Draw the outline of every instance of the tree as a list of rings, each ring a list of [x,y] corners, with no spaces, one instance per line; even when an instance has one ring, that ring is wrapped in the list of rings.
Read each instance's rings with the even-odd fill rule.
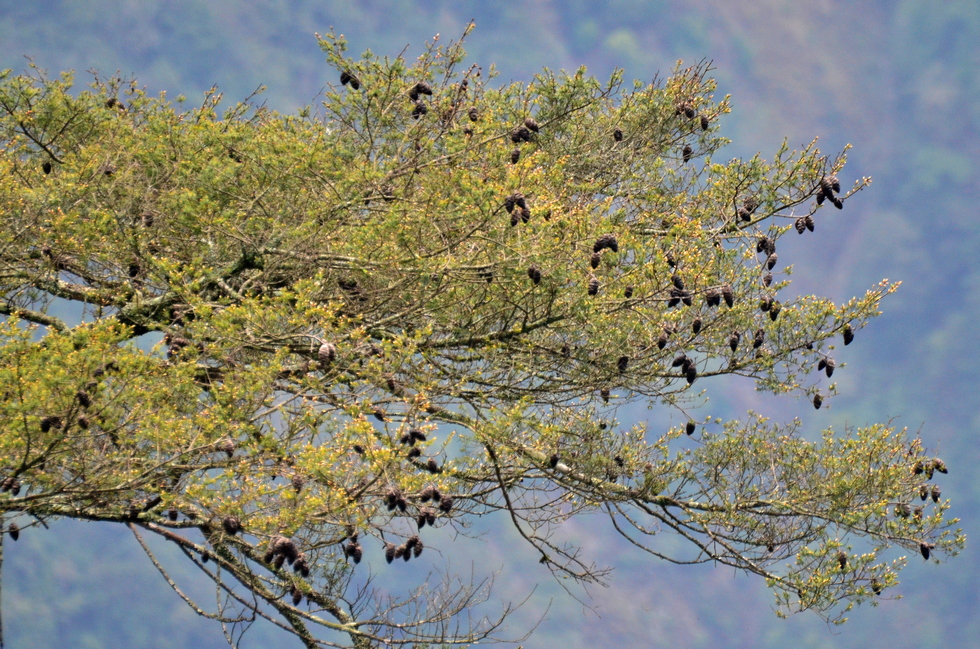
[[[462,43],[431,44],[417,60],[346,57],[344,37],[329,33],[319,42],[343,84],[326,91],[320,110],[285,116],[244,101],[219,114],[220,93],[213,90],[193,109],[148,95],[133,81],[95,78],[90,90],[72,93],[72,75],[1,75],[0,97],[3,313],[0,509],[9,535],[59,517],[127,524],[165,577],[167,572],[142,539],[149,533],[173,543],[220,588],[225,604],[213,612],[185,598],[200,614],[221,620],[231,643],[252,619],[265,618],[295,634],[306,647],[465,644],[498,636],[503,619],[464,615],[488,595],[488,582],[466,583],[451,574],[394,598],[373,587],[368,570],[421,555],[429,526],[464,526],[478,516],[500,511],[555,576],[599,583],[605,570],[560,537],[563,520],[597,511],[640,552],[675,563],[717,562],[766,579],[781,613],[809,609],[838,622],[854,603],[875,602],[896,580],[904,559],[884,560],[886,550],[903,547],[928,559],[954,554],[964,542],[934,479],[946,466],[906,433],[880,423],[807,440],[798,421],[780,425],[756,414],[723,424],[694,416],[705,383],[723,374],[748,377],[763,391],[805,397],[819,409],[834,393],[835,341],[850,343],[895,285],[884,282],[843,305],[812,296],[778,299],[790,280],[775,251],[779,238],[794,228],[802,237],[869,183],[863,178],[845,191],[838,180],[846,157],[826,158],[812,145],[764,159],[714,161],[725,142],[715,131],[729,100],[715,101],[707,63],[646,84],[545,71],[531,82],[495,87],[476,65],[463,70]],[[687,423],[665,432],[619,426],[616,408],[634,401],[674,409]]]

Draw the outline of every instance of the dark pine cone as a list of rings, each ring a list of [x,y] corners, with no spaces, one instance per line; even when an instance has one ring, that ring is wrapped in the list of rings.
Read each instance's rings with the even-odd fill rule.
[[[448,496],[443,498],[439,506],[439,509],[446,513],[450,512],[454,504],[454,499]]]
[[[623,140],[623,133],[621,129],[617,128],[613,131],[613,135],[614,141],[619,142]]]
[[[696,430],[696,422],[692,421],[688,421],[685,427],[685,431],[688,436],[693,435]]]
[[[823,401],[823,398],[819,393],[814,395],[813,400],[813,405],[815,409],[820,409],[821,406]]]
[[[619,372],[621,373],[625,372],[628,366],[629,362],[629,358],[626,356],[620,356],[617,362],[617,367]]]
[[[757,349],[757,348],[761,347],[764,342],[765,334],[764,330],[760,328],[755,333],[753,343],[753,348]]]
[[[524,120],[524,126],[534,132],[539,132],[540,127],[536,120],[530,117],[529,117]]]
[[[773,277],[771,273],[767,273],[767,274],[763,276],[763,283],[764,287],[768,287],[772,284]]]
[[[597,295],[599,288],[599,282],[597,278],[593,278],[589,281],[588,288],[588,295],[593,296]]]
[[[590,258],[590,262],[591,268],[595,269],[599,266],[601,259],[601,253],[595,251]]]
[[[794,221],[794,226],[798,234],[803,234],[806,230],[806,223],[804,217],[799,217]]]
[[[520,156],[520,148],[514,148],[511,153],[510,158],[513,165],[519,162]]]
[[[662,333],[658,339],[657,344],[658,348],[662,350],[667,345],[668,339],[668,334]]]
[[[602,388],[600,391],[600,396],[604,403],[608,403],[610,399],[610,388]]]
[[[699,333],[701,329],[703,324],[701,318],[696,318],[692,323],[692,330],[695,335]]]
[[[632,297],[634,293],[634,287],[632,286],[627,286],[624,291],[624,298],[628,299],[632,298]]]
[[[706,115],[702,114],[700,116],[700,123],[703,131],[706,131],[709,127],[710,121],[709,123],[709,119]]]
[[[809,215],[804,217],[805,226],[808,230],[812,232],[814,231],[815,225],[813,218]]]
[[[385,558],[387,563],[391,564],[395,557],[396,551],[396,545],[389,543],[385,543]]]
[[[418,119],[423,115],[427,114],[428,110],[426,104],[422,101],[416,101],[412,112],[412,116],[414,119]]]
[[[689,162],[693,154],[693,148],[689,145],[685,145],[682,151],[683,160],[685,163]]]
[[[441,473],[441,470],[434,458],[429,458],[426,464],[426,467],[429,472],[435,474]]]
[[[468,110],[468,114],[470,121],[474,122],[478,121],[479,117],[479,112],[476,107],[472,107]]]
[[[721,299],[721,294],[719,290],[715,288],[711,288],[706,291],[705,296],[706,304],[710,307],[715,307],[720,305]]]
[[[845,346],[850,344],[854,338],[854,334],[852,329],[850,325],[846,324],[843,329],[842,333],[843,339]]]
[[[42,165],[42,169],[45,175],[50,174],[52,170],[52,166],[50,162],[51,161],[45,161]]]

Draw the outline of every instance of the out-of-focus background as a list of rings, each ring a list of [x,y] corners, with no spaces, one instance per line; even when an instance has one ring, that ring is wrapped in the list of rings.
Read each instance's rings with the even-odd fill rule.
[[[312,102],[327,82],[336,83],[312,34],[334,28],[350,40],[350,52],[416,56],[428,38],[457,39],[471,18],[478,24],[466,45],[472,62],[497,66],[500,82],[529,79],[543,67],[572,70],[582,65],[601,78],[622,67],[628,79],[669,73],[677,61],[714,60],[720,95],[732,94],[734,109],[720,127],[733,143],[721,158],[772,154],[785,138],[796,148],[819,136],[821,149],[830,154],[854,144],[841,184],[873,175],[874,185],[848,202],[844,211],[820,219],[815,233],[782,241],[779,254],[798,269],[791,291],[847,299],[884,278],[904,281],[901,290],[885,302],[885,312],[838,354],[840,396],[819,413],[792,399],[762,399],[745,383],[711,392],[710,414],[739,416],[752,407],[784,419],[800,414],[808,431],[889,419],[916,432],[944,458],[951,472],[942,485],[969,536],[965,553],[940,567],[911,556],[898,590],[903,599],[856,608],[846,626],[830,627],[811,614],[778,620],[764,584],[717,566],[673,567],[629,551],[594,520],[577,521],[569,531],[597,559],[617,566],[606,587],[567,595],[504,526],[489,521],[476,539],[443,537],[440,544],[459,570],[498,571],[497,598],[522,598],[541,583],[512,621],[515,635],[541,621],[527,648],[658,647],[980,647],[980,480],[974,473],[980,454],[980,262],[980,1],[864,0],[534,0],[492,3],[475,0],[259,0],[243,3],[227,0],[0,0],[0,68],[26,69],[28,56],[53,75],[72,68],[80,86],[89,81],[88,70],[134,77],[149,90],[196,101],[214,83],[234,102],[264,84],[266,105],[289,113]],[[162,648],[227,646],[217,624],[194,616],[156,573],[128,531],[105,525],[62,522],[4,544],[3,585],[4,636],[10,649],[133,647]],[[258,623],[241,643],[241,647],[300,646]],[[191,592],[212,603],[215,594],[175,564],[175,577]],[[663,420],[663,414],[637,409],[625,415]],[[405,572],[405,583],[426,577]]]

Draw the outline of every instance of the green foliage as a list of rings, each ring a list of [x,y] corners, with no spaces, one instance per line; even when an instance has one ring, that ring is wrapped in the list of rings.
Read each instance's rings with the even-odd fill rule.
[[[674,562],[719,562],[766,579],[782,612],[809,609],[833,619],[894,584],[901,561],[887,563],[879,556],[895,545],[941,558],[963,545],[943,500],[912,514],[924,473],[941,466],[903,432],[879,425],[807,442],[796,424],[780,426],[754,415],[688,441],[683,431],[618,430],[615,407],[643,400],[685,412],[700,404],[702,381],[729,374],[753,378],[761,390],[805,396],[818,406],[836,392],[817,377],[844,331],[859,332],[894,286],[885,282],[843,305],[818,297],[778,298],[790,281],[775,252],[779,237],[844,205],[868,180],[831,190],[845,157],[828,160],[814,147],[722,163],[713,158],[726,142],[714,132],[729,103],[715,100],[706,64],[695,65],[649,85],[545,71],[529,83],[495,87],[479,67],[464,68],[461,44],[431,45],[417,60],[345,57],[345,41],[331,33],[319,40],[329,62],[348,83],[327,90],[320,106],[289,117],[242,102],[220,113],[220,93],[185,111],[118,79],[96,79],[88,91],[71,93],[71,77],[3,76],[0,86],[0,180],[3,335],[0,458],[6,489],[0,509],[29,521],[63,517],[119,522],[178,544],[226,593],[216,617],[267,615],[311,646],[474,642],[497,634],[500,619],[447,630],[486,594],[480,585],[448,582],[384,602],[363,584],[361,554],[410,556],[429,524],[463,526],[474,517],[501,510],[556,576],[600,582],[605,570],[553,536],[560,522],[583,512],[605,511],[616,529],[646,553]],[[74,327],[49,313],[56,299],[79,304],[83,322]],[[154,331],[165,335],[153,352],[142,352],[132,341]]]

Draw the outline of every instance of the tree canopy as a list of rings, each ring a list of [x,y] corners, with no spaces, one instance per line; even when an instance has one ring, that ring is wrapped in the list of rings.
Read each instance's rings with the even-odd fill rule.
[[[781,613],[809,610],[838,621],[852,605],[886,596],[905,560],[884,555],[895,547],[933,560],[956,552],[963,542],[935,480],[946,466],[906,432],[881,423],[807,439],[800,422],[776,423],[756,413],[726,424],[697,415],[713,378],[736,374],[761,390],[805,398],[818,409],[836,393],[834,347],[852,342],[895,286],[885,281],[842,305],[816,296],[787,297],[791,267],[775,251],[782,235],[807,236],[870,182],[840,183],[846,156],[826,157],[815,146],[719,163],[718,121],[728,112],[703,62],[647,84],[544,71],[528,83],[494,84],[492,71],[465,65],[461,43],[431,43],[416,60],[347,56],[344,38],[330,32],[318,41],[342,83],[328,87],[319,106],[285,116],[246,101],[222,110],[217,89],[194,107],[146,94],[133,80],[95,78],[89,89],[75,93],[70,73],[51,79],[41,70],[0,76],[0,261],[2,272],[0,507],[9,536],[60,517],[119,523],[173,543],[219,587],[221,605],[188,604],[225,624],[230,641],[257,616],[293,632],[307,647],[465,644],[498,637],[509,609],[490,619],[471,610],[489,595],[488,582],[425,578],[401,595],[373,586],[371,575],[421,555],[429,527],[459,526],[498,511],[540,558],[542,574],[599,583],[607,569],[560,535],[564,520],[597,512],[639,552],[677,563],[717,562],[764,578]],[[620,425],[616,413],[624,404],[672,408],[686,424],[664,431]]]

